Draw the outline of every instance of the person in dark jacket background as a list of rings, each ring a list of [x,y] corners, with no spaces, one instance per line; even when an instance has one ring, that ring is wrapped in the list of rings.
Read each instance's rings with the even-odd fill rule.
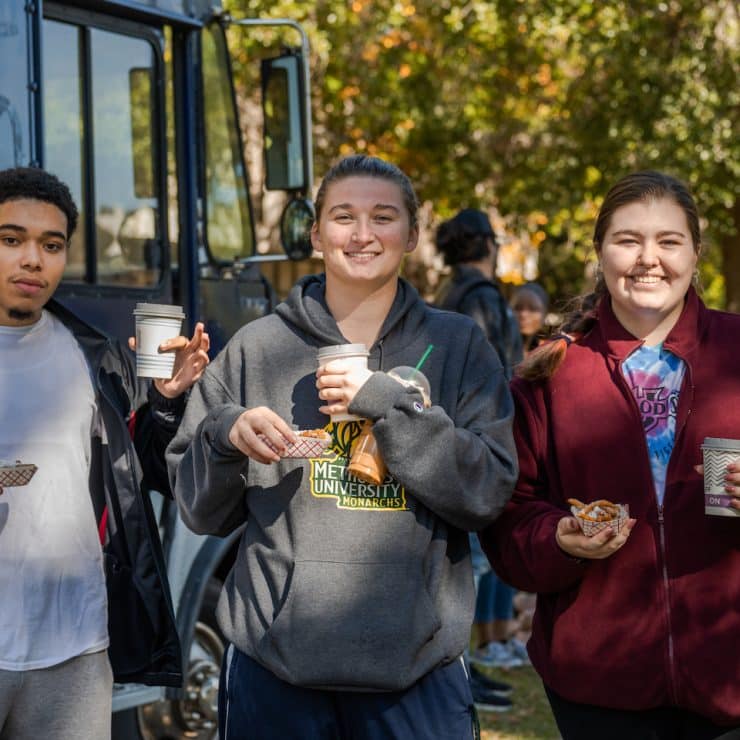
[[[457,311],[473,318],[484,331],[489,341],[496,350],[509,378],[515,366],[523,357],[522,340],[517,321],[497,283],[495,274],[498,249],[497,239],[487,215],[477,209],[465,208],[439,226],[436,235],[436,247],[443,256],[445,264],[453,268],[451,279],[443,284],[434,304],[446,310]]]
[[[174,686],[181,685],[181,657],[156,524],[146,489],[169,492],[163,453],[175,431],[184,405],[184,392],[197,380],[207,363],[208,339],[199,324],[192,339],[175,338],[166,344],[177,353],[171,380],[155,380],[148,388],[136,379],[131,353],[50,299],[62,278],[78,213],[68,188],[54,176],[39,169],[19,168],[0,172],[0,453],[4,467],[0,495],[0,737],[16,740],[49,739],[102,740],[110,736],[112,680]]]
[[[488,216],[478,209],[465,208],[439,226],[436,235],[436,247],[453,270],[451,278],[443,284],[434,302],[441,308],[469,316],[481,327],[500,358],[508,378],[512,376],[514,366],[523,358],[522,338],[517,320],[498,286],[495,275],[498,250],[497,239]],[[470,657],[471,687],[479,710],[506,711],[512,704],[507,698],[489,697],[490,679],[476,665],[508,669],[523,665],[528,659],[524,645],[514,636],[513,609],[514,589],[498,577],[483,554],[477,535],[473,533],[470,538],[476,588],[476,608],[473,635],[473,651]],[[508,685],[500,682],[497,689],[510,693]]]
[[[481,538],[494,567],[515,586],[538,594],[529,651],[533,665],[541,675],[563,740],[704,740],[740,737],[740,464],[736,462],[722,471],[726,492],[726,516],[706,515],[701,469],[703,440],[708,437],[740,439],[740,316],[706,309],[693,286],[701,244],[698,210],[688,189],[672,176],[650,171],[625,176],[606,195],[595,225],[593,242],[600,263],[596,287],[566,319],[560,337],[537,348],[523,363],[512,386],[516,404],[515,427],[520,473],[514,496],[501,518]],[[587,537],[569,510],[568,498],[588,503],[604,499],[629,507],[629,519]]]

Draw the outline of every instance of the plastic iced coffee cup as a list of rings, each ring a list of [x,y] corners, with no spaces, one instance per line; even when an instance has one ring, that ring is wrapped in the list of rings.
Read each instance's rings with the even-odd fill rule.
[[[409,366],[399,366],[389,371],[388,375],[400,382],[404,385],[413,387],[420,391],[423,399],[423,403],[426,408],[431,407],[431,391],[429,381],[421,371]]]
[[[347,471],[356,478],[370,484],[381,485],[387,474],[387,469],[373,432],[373,425],[372,421],[366,421],[354,447]]]
[[[351,366],[357,366],[363,368],[367,368],[367,360],[369,353],[365,345],[361,343],[335,345],[323,347],[318,350],[318,365],[322,366],[332,361],[340,361],[344,364]],[[334,422],[360,420],[362,417],[347,413],[331,414],[331,421]]]
[[[158,348],[165,341],[180,335],[182,323],[185,317],[181,306],[165,304],[138,303],[134,312],[136,327],[136,356],[137,376],[142,377],[168,379],[172,377],[175,359],[175,352],[160,353]]]
[[[725,489],[725,478],[728,464],[740,461],[740,440],[706,437],[701,447],[703,454],[705,514],[713,516],[723,516],[727,517],[740,516],[740,511],[729,506],[732,499]]]

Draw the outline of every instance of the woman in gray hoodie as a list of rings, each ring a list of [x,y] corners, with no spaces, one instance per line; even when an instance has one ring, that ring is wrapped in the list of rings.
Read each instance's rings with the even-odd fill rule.
[[[511,431],[513,407],[503,367],[478,326],[470,318],[430,308],[398,273],[403,256],[414,249],[418,238],[417,200],[409,180],[397,167],[376,158],[359,155],[346,158],[329,171],[318,191],[312,241],[325,260],[325,274],[301,279],[275,313],[242,327],[211,365],[192,392],[180,431],[167,452],[170,471],[182,518],[194,531],[224,536],[243,526],[237,560],[225,584],[218,606],[218,620],[231,645],[225,657],[220,693],[220,737],[260,739],[386,738],[469,738],[473,735],[474,709],[461,657],[469,637],[474,599],[467,531],[482,529],[496,518],[509,498],[518,472]],[[380,485],[362,483],[346,470],[362,424],[356,421],[331,422],[330,416],[347,412],[370,420],[389,473]],[[346,342],[369,346],[369,369],[329,363],[317,370],[317,349]],[[296,437],[295,429],[324,428],[333,438],[326,453],[307,460],[282,456]],[[415,388],[403,385],[385,372],[399,365],[415,365],[430,343],[435,346],[423,368],[431,386],[431,407]]]

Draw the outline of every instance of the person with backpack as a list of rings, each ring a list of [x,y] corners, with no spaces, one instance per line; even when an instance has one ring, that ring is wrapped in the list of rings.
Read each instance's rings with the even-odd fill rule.
[[[523,358],[522,338],[517,320],[499,286],[495,275],[498,250],[498,242],[488,216],[480,210],[467,208],[460,211],[452,218],[442,223],[436,232],[436,247],[452,270],[451,279],[444,284],[434,302],[441,308],[470,316],[482,328],[491,344],[497,352],[508,377],[512,377],[513,369]]]
[[[522,340],[517,320],[501,291],[495,277],[498,242],[488,216],[479,209],[465,208],[439,226],[436,235],[436,247],[452,270],[451,278],[442,286],[435,302],[440,308],[469,316],[480,326],[501,360],[507,377],[511,378],[514,366],[523,359]],[[528,663],[525,646],[513,636],[513,605],[514,589],[499,579],[483,554],[477,535],[473,532],[470,537],[477,595],[473,637],[474,650],[471,656],[471,687],[479,709],[490,711],[507,711],[512,703],[505,697],[491,698],[489,692],[492,687],[485,674],[476,668],[476,664],[509,669]],[[508,685],[500,683],[497,688],[501,693],[510,694]]]

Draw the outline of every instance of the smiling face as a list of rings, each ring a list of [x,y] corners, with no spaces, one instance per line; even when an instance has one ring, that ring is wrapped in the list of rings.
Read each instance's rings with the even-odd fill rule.
[[[36,200],[23,199],[6,201],[0,204],[0,326],[20,326],[33,324],[40,318],[42,309],[54,293],[62,277],[66,263],[67,251],[67,218],[61,210],[52,204]]]
[[[602,243],[598,249],[605,282],[611,298],[614,313],[625,328],[638,338],[661,341],[678,319],[697,264],[698,255],[693,242],[684,210],[671,198],[662,198],[637,201],[617,208],[612,215]]]
[[[401,188],[398,184],[380,177],[364,176],[350,176],[332,182],[327,188],[319,219],[312,229],[311,237],[314,248],[323,254],[328,284],[340,285],[350,288],[365,288],[376,290],[397,281],[399,267],[404,254],[414,249],[418,239],[418,229],[412,226]]]

